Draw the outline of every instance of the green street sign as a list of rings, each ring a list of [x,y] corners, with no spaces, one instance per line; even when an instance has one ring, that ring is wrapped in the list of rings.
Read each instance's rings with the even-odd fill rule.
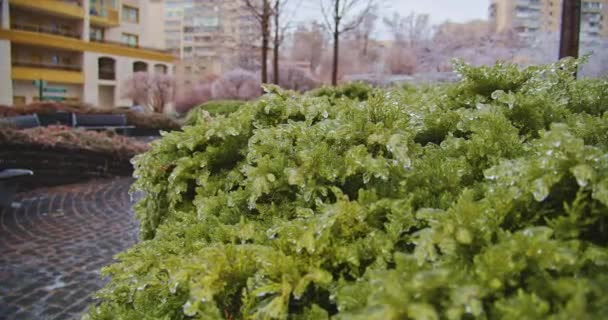
[[[42,90],[45,92],[52,93],[67,93],[67,89],[66,88],[58,87],[46,87]]]
[[[47,84],[47,82],[42,80],[34,80],[33,83],[34,86],[38,87],[40,86],[45,87]]]

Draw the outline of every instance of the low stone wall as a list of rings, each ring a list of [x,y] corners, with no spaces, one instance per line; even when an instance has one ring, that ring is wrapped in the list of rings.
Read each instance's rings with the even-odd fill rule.
[[[96,178],[107,178],[121,176],[131,176],[133,171],[132,165],[128,159],[121,159],[111,155],[84,150],[73,150],[62,148],[52,148],[34,145],[4,144],[0,146],[0,169],[15,168],[28,169],[34,171],[34,176],[23,179],[21,186],[28,189],[38,187],[60,185],[84,181]]]

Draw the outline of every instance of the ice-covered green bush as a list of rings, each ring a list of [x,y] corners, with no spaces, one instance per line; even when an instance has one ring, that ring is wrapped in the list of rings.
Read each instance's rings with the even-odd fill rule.
[[[362,82],[353,82],[337,87],[331,87],[327,86],[319,88],[312,90],[308,93],[309,96],[318,97],[328,97],[332,101],[342,98],[346,98],[354,100],[363,101],[367,100],[373,89],[371,86]]]
[[[208,112],[210,116],[227,115],[234,112],[247,102],[235,100],[218,100],[205,103],[198,106],[189,111],[186,120],[186,124],[192,125],[200,121],[201,116],[203,119],[205,116],[203,111]]]
[[[608,312],[608,121],[605,80],[575,81],[571,75],[577,66],[575,61],[562,61],[555,65],[522,69],[509,65],[475,68],[460,64],[456,67],[463,80],[453,85],[414,89],[374,90],[363,100],[302,96],[271,87],[261,100],[245,105],[232,114],[166,134],[149,152],[136,159],[137,188],[147,194],[135,207],[141,223],[142,242],[118,256],[119,262],[104,270],[113,279],[99,294],[100,302],[86,316],[93,319],[562,319],[602,319]]]

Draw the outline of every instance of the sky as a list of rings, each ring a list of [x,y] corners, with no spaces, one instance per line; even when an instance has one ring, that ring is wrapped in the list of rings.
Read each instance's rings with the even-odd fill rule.
[[[418,14],[430,14],[432,24],[439,24],[448,20],[454,22],[464,22],[476,19],[487,19],[488,13],[489,0],[384,0],[384,4],[381,10],[381,16],[391,16],[395,11],[404,16],[414,12]],[[295,20],[303,22],[318,19],[320,22],[322,18],[319,12],[319,0],[291,0],[293,7],[297,6],[294,16]],[[380,27],[376,36],[380,38],[388,38],[388,33]],[[381,22],[377,25],[381,27]]]

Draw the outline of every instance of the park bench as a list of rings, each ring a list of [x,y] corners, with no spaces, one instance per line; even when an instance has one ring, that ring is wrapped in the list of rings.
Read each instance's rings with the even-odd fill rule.
[[[127,117],[123,114],[72,114],[73,120],[72,122],[74,127],[82,128],[88,130],[113,130],[119,133],[125,134],[128,130],[135,127],[127,124]]]
[[[40,126],[40,121],[37,115],[25,115],[21,116],[17,116],[4,118],[0,119],[0,123],[11,125],[19,129],[25,129],[32,128]]]
[[[15,207],[19,205],[13,203],[14,197],[17,191],[20,180],[26,177],[34,175],[31,170],[19,169],[4,169],[0,171],[0,207]]]
[[[67,112],[58,111],[58,112],[46,114],[37,114],[41,125],[44,126],[58,125],[67,126],[72,126],[73,117],[71,113]]]

